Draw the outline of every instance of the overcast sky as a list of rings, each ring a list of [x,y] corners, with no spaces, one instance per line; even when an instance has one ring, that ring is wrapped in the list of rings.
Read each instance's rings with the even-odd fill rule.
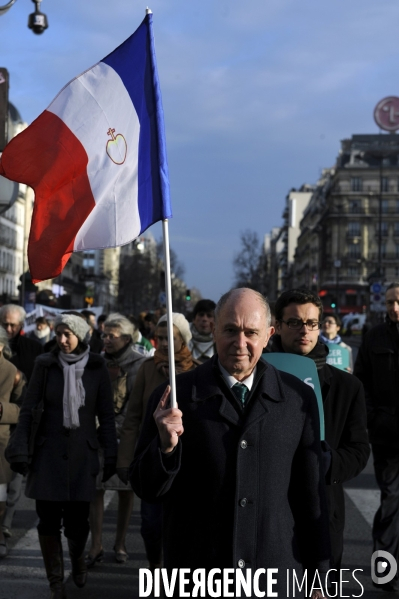
[[[216,299],[233,284],[232,260],[239,247],[240,231],[253,229],[261,236],[280,224],[286,194],[291,188],[316,181],[322,168],[333,166],[342,139],[357,133],[379,133],[372,116],[377,101],[388,95],[399,95],[398,54],[399,0],[253,0],[249,3],[236,0],[167,0],[151,0],[158,66],[164,105],[173,212],[170,228],[171,244],[185,266],[187,287],[198,287],[203,296]],[[26,28],[28,15],[35,8],[31,0],[19,0],[0,20],[0,65],[10,70],[10,98],[28,124],[39,115],[68,81],[104,57],[135,31],[144,17],[146,4],[131,0],[86,0],[42,1],[42,11],[48,15],[49,29],[39,37]],[[162,233],[157,224],[151,229],[158,239]]]

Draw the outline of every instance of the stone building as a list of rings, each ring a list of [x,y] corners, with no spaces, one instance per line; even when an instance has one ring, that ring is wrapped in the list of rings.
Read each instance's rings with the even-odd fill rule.
[[[34,196],[33,190],[25,185],[12,182],[0,176],[0,303],[19,302],[20,298],[20,292],[18,288],[21,284],[20,277],[28,268],[26,256],[26,250],[32,212]],[[23,122],[20,114],[13,104],[9,103],[8,140],[9,140],[26,128],[27,124]]]
[[[295,256],[295,284],[304,284],[319,292],[327,311],[336,310],[341,313],[365,311],[368,307],[370,283],[374,281],[389,282],[399,277],[399,136],[394,134],[356,135],[341,142],[341,149],[334,169],[325,170],[314,192],[300,224],[301,231]]]
[[[309,185],[305,184],[298,190],[292,189],[286,197],[286,204],[282,215],[283,221],[282,227],[273,228],[270,234],[266,234],[265,238],[264,249],[266,260],[268,287],[268,296],[270,300],[275,300],[281,292],[292,287],[294,283],[294,264],[295,252],[297,245],[297,240],[300,234],[300,222],[304,212],[312,196],[313,187]]]

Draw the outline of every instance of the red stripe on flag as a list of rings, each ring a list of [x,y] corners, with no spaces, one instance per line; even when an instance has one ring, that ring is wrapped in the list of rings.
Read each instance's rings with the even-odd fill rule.
[[[87,173],[88,156],[82,144],[59,117],[46,110],[24,131],[11,140],[1,156],[0,173],[12,180],[31,186],[35,192],[35,200],[28,249],[28,256],[31,275],[34,282],[56,277],[62,270],[72,252],[76,235],[95,205]]]

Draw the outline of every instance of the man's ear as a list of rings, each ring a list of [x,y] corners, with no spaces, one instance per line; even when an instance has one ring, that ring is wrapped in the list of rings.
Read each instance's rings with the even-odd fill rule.
[[[211,330],[212,336],[214,334],[216,326],[215,323],[214,319],[213,322],[212,320],[210,324],[211,328]]]
[[[267,329],[266,336],[266,337],[264,346],[265,348],[269,341],[271,336],[274,334],[275,330],[273,326],[271,326]]]
[[[280,334],[281,330],[281,322],[277,320],[275,320],[275,332],[278,334]]]

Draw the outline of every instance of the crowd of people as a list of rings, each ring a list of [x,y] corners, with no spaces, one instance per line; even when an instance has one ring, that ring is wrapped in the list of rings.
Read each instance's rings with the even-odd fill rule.
[[[102,537],[105,490],[116,490],[118,497],[117,519],[113,549],[116,563],[125,563],[129,558],[126,540],[135,493],[141,498],[141,533],[150,570],[180,568],[292,569],[298,574],[331,571],[330,585],[342,565],[345,513],[343,483],[357,476],[368,463],[371,441],[377,481],[381,490],[381,505],[375,517],[373,532],[374,550],[383,549],[399,559],[398,427],[396,390],[399,376],[399,282],[387,288],[387,320],[366,333],[354,365],[351,350],[338,335],[341,323],[337,315],[324,314],[320,298],[307,289],[286,290],[271,308],[264,296],[248,288],[232,289],[216,303],[207,299],[198,301],[189,317],[179,313],[172,313],[177,406],[170,406],[168,322],[164,309],[138,315],[104,314],[97,318],[90,310],[62,312],[51,322],[39,316],[34,332],[23,334],[25,311],[17,304],[0,307],[0,559],[8,555],[7,539],[12,536],[13,519],[26,475],[25,494],[36,501],[39,540],[52,599],[66,599],[61,530],[67,539],[74,583],[79,587],[86,585],[87,571],[105,558]],[[324,411],[325,439],[320,438],[320,414],[312,387],[268,362],[267,355],[298,356],[314,361],[319,381]],[[331,343],[349,352],[348,366],[341,370],[327,363]],[[398,577],[378,588],[397,591]],[[285,597],[282,580],[274,588]],[[324,596],[319,590],[313,591],[313,598]]]

